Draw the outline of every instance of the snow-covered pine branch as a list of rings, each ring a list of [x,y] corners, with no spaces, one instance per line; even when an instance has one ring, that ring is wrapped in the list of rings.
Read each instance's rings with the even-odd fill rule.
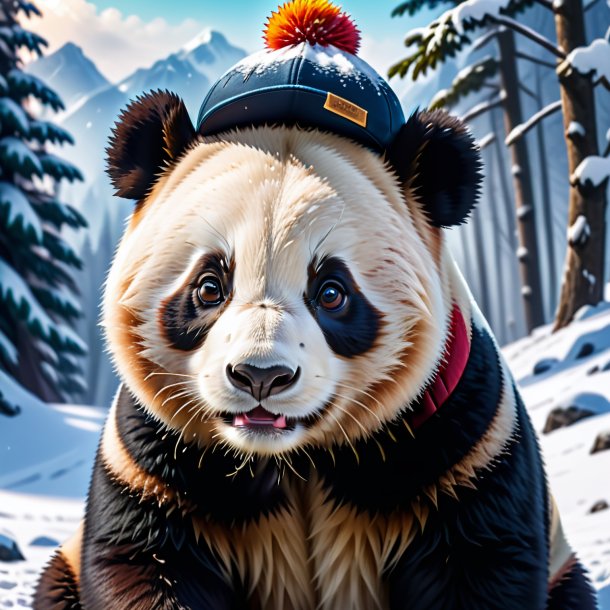
[[[491,24],[508,27],[532,40],[558,57],[565,57],[562,51],[547,38],[511,18],[529,4],[526,0],[467,0],[448,10],[426,27],[410,31],[405,38],[406,47],[417,46],[410,55],[390,68],[389,75],[393,76],[397,74],[403,77],[412,69],[412,77],[415,81],[420,74],[425,74],[428,69],[434,69],[437,64],[454,55],[472,42],[468,34]]]
[[[547,117],[553,114],[561,109],[561,101],[557,100],[543,108],[528,119],[528,120],[514,128],[505,139],[506,146],[510,146],[522,137],[542,120]]]
[[[498,63],[496,59],[491,57],[485,57],[480,61],[461,70],[453,80],[449,89],[440,90],[432,99],[429,106],[432,109],[455,106],[462,98],[479,91],[488,83],[488,79],[494,77],[497,73],[498,67]]]
[[[4,230],[16,230],[21,232],[35,243],[41,244],[43,240],[43,230],[38,216],[23,192],[15,186],[7,182],[0,182],[0,222]]]
[[[52,345],[80,354],[86,354],[86,346],[80,338],[70,329],[53,321],[34,296],[30,288],[26,283],[10,266],[0,259],[0,299],[7,302],[9,306],[20,312],[20,316],[24,319],[35,335],[39,336]]]
[[[425,7],[431,10],[435,9],[443,3],[452,3],[454,0],[408,0],[403,2],[393,9],[391,15],[393,17],[403,16],[406,12],[410,17],[420,10]]]
[[[8,97],[0,98],[0,121],[4,127],[23,136],[27,136],[29,133],[30,126],[28,118],[24,110],[13,100]]]

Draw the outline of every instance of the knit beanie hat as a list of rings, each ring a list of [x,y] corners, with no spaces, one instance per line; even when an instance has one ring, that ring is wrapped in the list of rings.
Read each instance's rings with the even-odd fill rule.
[[[297,125],[308,128],[316,128],[350,138],[381,153],[387,149],[405,121],[399,100],[386,81],[357,55],[360,42],[360,33],[348,15],[327,0],[293,0],[279,7],[268,20],[264,34],[266,49],[247,57],[228,70],[211,88],[200,109],[197,125],[198,132],[205,136],[240,127],[270,125]]]

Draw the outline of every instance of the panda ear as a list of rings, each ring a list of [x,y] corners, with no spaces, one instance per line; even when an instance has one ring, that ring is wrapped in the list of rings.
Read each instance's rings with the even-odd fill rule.
[[[107,171],[118,196],[138,200],[145,198],[163,170],[176,161],[185,151],[196,136],[195,131],[183,101],[176,95],[168,92],[156,91],[137,98],[121,113],[110,138],[107,153]]]
[[[388,158],[404,185],[413,191],[421,203],[432,225],[438,227],[448,227],[464,223],[477,202],[482,178],[480,153],[472,137],[464,123],[443,111],[419,111],[412,115],[398,133],[388,152]]]

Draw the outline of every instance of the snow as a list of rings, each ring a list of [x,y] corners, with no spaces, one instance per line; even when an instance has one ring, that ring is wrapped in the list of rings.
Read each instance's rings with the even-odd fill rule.
[[[574,69],[583,74],[603,78],[610,82],[610,43],[607,39],[598,38],[586,47],[579,47],[573,50],[568,56],[566,60]]]
[[[583,138],[586,134],[585,128],[580,123],[572,120],[569,124],[567,131],[568,136],[572,137],[575,135],[579,135]]]
[[[12,364],[17,365],[18,361],[18,356],[17,349],[4,333],[0,329],[0,351],[7,360]]]
[[[503,352],[515,376],[535,427],[538,431],[552,492],[559,507],[568,540],[586,567],[598,592],[602,610],[610,610],[610,509],[589,513],[595,502],[604,500],[610,503],[610,449],[592,455],[590,451],[599,432],[610,429],[610,303],[604,302],[597,306],[583,308],[570,326],[552,334],[550,326],[538,328],[529,336],[505,347]],[[104,415],[104,410],[74,405],[45,405],[21,389],[15,397],[23,407],[22,415],[2,420],[0,427],[0,530],[7,531],[17,544],[27,560],[13,563],[0,563],[0,607],[27,607],[37,576],[53,550],[52,542],[66,540],[74,533],[83,513],[83,503]],[[577,406],[593,411],[595,415],[547,434],[540,434],[550,411],[559,406]],[[544,360],[548,364],[534,375],[534,366]],[[6,381],[0,378],[0,387],[4,387]]]
[[[23,231],[33,233],[37,242],[42,244],[43,236],[43,231],[38,216],[21,190],[11,183],[5,182],[0,182],[0,212],[4,208],[8,208],[8,215],[7,226],[10,228],[15,225],[20,225]]]
[[[21,173],[26,172],[32,174],[43,175],[42,167],[36,154],[21,140],[11,135],[0,140],[0,158],[5,162],[11,165],[17,165]]]
[[[494,16],[499,15],[501,9],[505,8],[509,2],[498,0],[468,0],[460,4],[453,10],[453,22],[458,33],[463,33],[464,22],[473,21],[482,21],[487,15]]]
[[[212,39],[212,32],[211,28],[204,28],[199,34],[183,46],[182,49],[187,52],[190,52],[198,48],[199,46],[210,43]]]
[[[595,187],[599,186],[602,182],[610,177],[610,157],[606,157],[591,155],[583,160],[577,167],[571,177],[573,183],[578,182],[582,185],[590,183]],[[608,60],[610,63],[610,56]]]
[[[588,569],[594,585],[600,593],[601,610],[610,610],[610,509],[591,514],[589,510],[599,500],[610,502],[610,449],[591,455],[590,451],[598,434],[610,427],[610,303],[604,302],[595,307],[587,307],[580,315],[580,320],[553,334],[550,326],[537,329],[534,334],[504,348],[503,352],[520,386],[522,394],[535,427],[540,433],[550,411],[556,407],[574,405],[594,411],[596,415],[546,435],[540,434],[540,441],[546,464],[552,492],[558,504],[568,540]],[[533,375],[533,364],[547,359],[551,367],[541,374]]]
[[[253,74],[259,74],[265,71],[272,71],[278,69],[281,64],[302,57],[312,63],[316,70],[321,73],[336,69],[343,78],[351,78],[363,86],[370,82],[376,90],[389,87],[383,78],[370,66],[357,56],[345,52],[331,45],[325,46],[305,42],[271,51],[266,49],[248,56],[243,59],[230,69],[242,73],[246,79]]]
[[[584,245],[591,234],[591,230],[586,218],[584,215],[579,215],[574,222],[568,229],[568,242],[572,245]]]
[[[19,128],[22,133],[27,134],[28,130],[28,124],[29,122],[24,110],[13,100],[7,97],[5,97],[0,99],[0,117],[5,124],[11,125]]]
[[[582,272],[583,277],[586,279],[591,286],[594,286],[596,282],[596,278],[594,274],[590,273],[587,269],[583,269]]]

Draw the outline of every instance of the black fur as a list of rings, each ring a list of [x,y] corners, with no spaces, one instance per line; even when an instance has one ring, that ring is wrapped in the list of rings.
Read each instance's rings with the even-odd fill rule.
[[[231,522],[252,519],[277,509],[284,505],[285,496],[282,487],[277,484],[278,472],[275,460],[260,459],[251,464],[256,477],[252,477],[247,467],[233,476],[229,476],[242,461],[239,457],[232,458],[232,453],[225,455],[226,451],[209,451],[202,457],[202,450],[181,440],[180,435],[162,430],[160,424],[138,407],[129,392],[123,387],[120,391],[117,406],[117,422],[119,435],[132,459],[144,470],[163,479],[171,488],[196,504],[202,513],[219,522]]]
[[[475,206],[479,196],[482,177],[480,155],[473,139],[463,123],[443,111],[415,112],[400,130],[387,154],[388,159],[402,181],[414,189],[432,225],[438,227],[448,227],[464,223]]]
[[[210,330],[231,300],[232,268],[221,261],[219,254],[210,253],[205,255],[193,270],[193,276],[172,296],[164,302],[161,310],[160,317],[163,333],[170,346],[181,351],[191,351],[201,346]],[[197,295],[201,283],[207,272],[211,272],[223,283],[223,292],[226,300],[218,306],[211,307],[202,305]]]
[[[530,610],[543,609],[546,605],[548,570],[547,564],[548,548],[546,531],[547,515],[546,484],[535,436],[522,404],[519,399],[519,439],[497,461],[492,472],[480,472],[475,489],[459,489],[459,501],[440,494],[438,511],[432,511],[422,533],[418,535],[396,567],[388,576],[391,608],[404,608],[404,600],[417,600],[413,607],[419,610],[504,610],[522,608]]]
[[[550,591],[547,610],[597,610],[598,606],[596,599],[596,595],[583,567],[580,563],[576,562],[565,576]]]
[[[243,592],[235,585],[224,578],[210,549],[203,543],[198,544],[188,520],[181,517],[179,509],[168,514],[167,508],[133,495],[109,477],[98,454],[88,499],[83,544],[81,582],[83,607],[89,610],[107,610],[111,608],[135,610],[176,610],[180,608],[191,610],[237,610],[244,607]]]
[[[337,354],[344,357],[355,357],[368,351],[373,347],[383,324],[381,312],[375,308],[361,292],[349,270],[343,261],[335,258],[329,258],[318,264],[311,265],[308,271],[309,279],[308,291],[304,298],[306,304],[319,325],[330,348]],[[338,280],[347,290],[347,304],[344,310],[338,313],[328,312],[316,304],[315,299],[323,283],[328,280]]]
[[[62,553],[58,551],[53,556],[46,568],[38,584],[34,595],[33,606],[34,610],[82,610],[77,580],[73,571],[66,561]]]
[[[119,197],[141,200],[146,197],[164,169],[175,162],[185,151],[197,136],[183,101],[177,95],[164,91],[155,91],[137,98],[121,113],[110,138],[107,153],[107,171]]]
[[[327,451],[320,451],[315,457],[317,471],[325,478],[326,484],[338,501],[347,501],[373,513],[380,511],[388,512],[396,509],[409,510],[411,502],[424,486],[433,482],[464,456],[486,431],[496,413],[503,383],[494,344],[487,333],[474,327],[473,332],[471,354],[463,376],[451,397],[433,416],[418,429],[414,438],[400,418],[387,428],[392,436],[386,430],[376,433],[373,438],[355,443],[354,448],[360,457],[359,462],[349,445],[334,449],[332,457]],[[410,411],[405,410],[403,414],[408,424]],[[414,404],[414,411],[422,407],[418,404]]]

